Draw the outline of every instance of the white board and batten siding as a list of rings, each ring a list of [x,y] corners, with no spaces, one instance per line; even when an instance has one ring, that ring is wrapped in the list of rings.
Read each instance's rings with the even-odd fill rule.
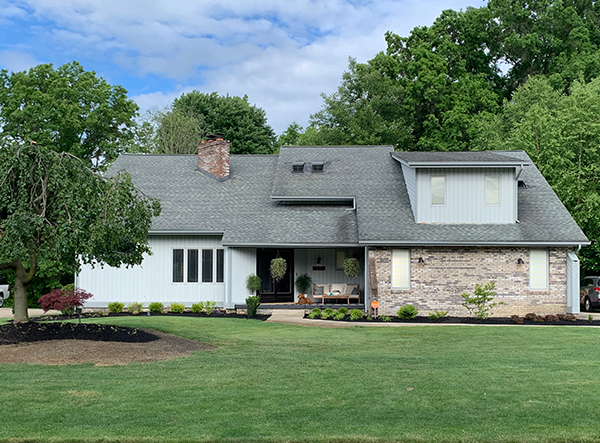
[[[230,285],[227,287],[231,288],[230,292],[227,296],[228,302],[233,305],[238,304],[245,304],[245,299],[250,295],[255,295],[250,293],[246,286],[246,280],[249,274],[256,274],[257,270],[257,259],[256,248],[232,248],[229,248],[229,255],[231,259],[231,263],[229,269],[231,270],[230,277]]]
[[[572,250],[567,253],[567,313],[572,314],[580,314],[580,263],[578,258]]]
[[[146,256],[140,266],[115,268],[107,266],[92,268],[87,265],[83,266],[81,272],[77,277],[76,285],[93,294],[93,298],[86,303],[86,307],[106,307],[109,302],[118,301],[127,304],[135,302],[140,302],[145,306],[152,302],[161,302],[166,305],[174,302],[183,303],[188,306],[199,301],[213,300],[221,307],[225,302],[225,282],[216,282],[216,250],[223,249],[220,236],[151,236],[149,238],[149,244],[152,250],[152,255]],[[198,249],[200,260],[202,256],[201,249],[213,249],[213,283],[202,283],[202,266],[200,262],[198,283],[188,283],[184,277],[184,283],[173,283],[173,253],[173,249],[184,249],[184,256],[187,261],[186,249]]]
[[[514,168],[424,168],[416,170],[416,205],[415,218],[418,223],[514,223],[517,219],[516,208],[516,185]],[[436,198],[432,205],[432,177],[444,177],[443,195]],[[491,183],[499,185],[498,199],[490,199],[489,191],[486,198],[486,189]],[[414,192],[408,184],[412,179],[407,181],[407,192]],[[486,186],[486,177],[490,179]]]

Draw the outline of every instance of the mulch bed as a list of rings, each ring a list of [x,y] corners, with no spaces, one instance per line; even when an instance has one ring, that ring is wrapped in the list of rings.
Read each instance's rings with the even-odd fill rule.
[[[514,325],[516,324],[511,317],[493,317],[483,320],[479,320],[472,317],[443,317],[435,320],[425,316],[418,316],[411,320],[401,319],[397,317],[390,317],[390,323],[400,323],[409,324],[413,323],[432,324],[467,324]],[[546,326],[550,325],[563,326],[600,326],[600,320],[595,320],[591,321],[585,319],[567,320],[559,320],[556,322],[543,321],[545,322],[536,322],[531,320],[523,319],[523,325],[536,326]],[[345,320],[326,319],[327,321],[336,322],[365,323],[386,323],[380,318],[371,318],[373,319],[364,318],[352,321],[348,316]],[[307,314],[304,318],[308,318]]]
[[[210,318],[229,318],[248,319],[246,314],[228,313],[222,310],[216,310],[209,315],[202,313],[196,313],[190,312],[178,313],[150,314],[147,312],[143,312],[137,315],[141,317],[149,316],[168,317],[187,317]],[[128,317],[134,315],[127,312],[117,313],[110,313],[92,312],[74,316],[58,315],[47,315],[32,318],[32,320],[41,321],[56,321],[91,318],[118,317]],[[266,321],[270,316],[270,315],[258,314],[252,320]]]

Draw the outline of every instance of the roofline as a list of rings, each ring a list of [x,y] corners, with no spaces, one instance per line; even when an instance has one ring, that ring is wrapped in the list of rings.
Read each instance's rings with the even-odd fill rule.
[[[152,230],[147,234],[152,235],[209,235],[214,236],[219,235],[223,235],[225,231],[200,231],[186,230],[176,231],[156,230],[154,231]]]
[[[340,197],[334,196],[271,196],[271,200],[284,201],[336,201],[347,200],[351,202],[355,200],[355,197],[347,196],[338,196]]]
[[[270,248],[282,248],[284,247],[297,248],[346,248],[350,247],[354,248],[358,247],[362,247],[366,246],[356,243],[341,243],[337,244],[321,243],[271,243],[267,244],[263,243],[241,243],[223,242],[223,246],[236,247]]]
[[[397,157],[392,152],[391,154],[393,159],[411,168],[431,168],[435,167],[454,168],[474,168],[479,167],[512,168],[527,166],[531,165],[531,162],[522,161],[506,162],[495,162],[491,161],[485,162],[472,162],[474,161],[464,162],[457,161],[443,162],[439,161],[433,162],[420,161],[416,162],[410,162]]]
[[[495,242],[491,241],[468,241],[461,242],[459,241],[389,241],[360,241],[359,244],[367,246],[393,246],[397,245],[408,246],[559,246],[568,247],[587,246],[592,243],[588,241],[576,241],[554,242],[514,241],[516,242],[504,241]]]

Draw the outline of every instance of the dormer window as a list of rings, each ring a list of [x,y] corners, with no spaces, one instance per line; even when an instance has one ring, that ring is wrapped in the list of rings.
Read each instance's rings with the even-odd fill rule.
[[[500,176],[485,176],[485,202],[486,206],[496,206],[500,204]]]
[[[446,183],[446,176],[431,176],[430,180],[431,202],[431,206],[441,206],[445,205]]]
[[[303,173],[305,164],[304,162],[293,162],[292,165],[292,172],[295,173]]]
[[[324,162],[313,162],[312,165],[312,172],[315,173],[320,173],[324,172]]]

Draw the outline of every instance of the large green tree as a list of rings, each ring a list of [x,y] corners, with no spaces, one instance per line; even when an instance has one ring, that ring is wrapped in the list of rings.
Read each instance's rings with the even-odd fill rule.
[[[16,140],[24,141],[33,140],[39,144],[60,152],[68,152],[84,160],[91,169],[98,170],[115,159],[132,138],[131,130],[135,125],[134,118],[137,114],[138,106],[131,100],[127,98],[127,92],[122,86],[112,86],[93,72],[87,71],[77,62],[72,62],[55,69],[52,64],[43,64],[32,68],[28,71],[10,73],[6,70],[0,71],[0,127],[1,133]]]
[[[28,321],[27,308],[27,288],[40,268],[40,262],[52,263],[64,270],[75,272],[79,265],[76,256],[84,263],[105,263],[112,266],[141,264],[144,253],[150,253],[147,236],[152,217],[160,214],[160,206],[158,202],[143,195],[135,189],[128,174],[120,173],[111,178],[105,178],[88,169],[82,160],[69,153],[59,153],[32,142],[22,144],[4,139],[0,147],[0,270],[10,270],[14,275],[14,309],[16,321]]]
[[[206,94],[195,90],[176,99],[173,104],[173,111],[185,116],[194,115],[203,122],[205,135],[216,132],[222,132],[231,143],[231,152],[235,154],[270,154],[276,151],[276,139],[274,131],[268,124],[264,110],[250,104],[247,96],[242,97],[232,96],[220,96],[216,93]]]

